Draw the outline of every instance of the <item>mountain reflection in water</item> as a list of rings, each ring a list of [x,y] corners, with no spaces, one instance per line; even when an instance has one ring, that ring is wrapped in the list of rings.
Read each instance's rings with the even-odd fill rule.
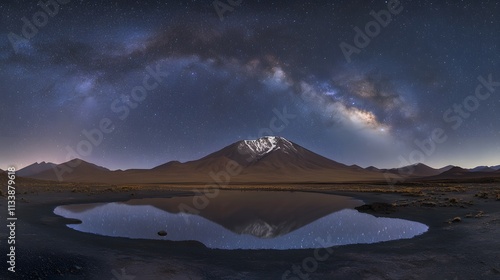
[[[208,204],[204,209],[197,211],[193,204],[193,196],[165,198],[135,199],[124,202],[100,203],[58,206],[53,213],[69,218],[79,219],[83,223],[67,225],[75,230],[108,236],[148,239],[160,239],[176,241],[195,240],[210,248],[225,249],[291,249],[312,248],[359,243],[371,243],[390,240],[408,238],[424,233],[429,228],[425,225],[400,219],[379,218],[351,209],[364,203],[349,197],[317,193],[295,192],[241,191],[221,191],[215,198],[208,198]],[[180,205],[193,209],[192,213],[182,213]],[[161,230],[167,231],[167,235],[162,237],[157,234]]]

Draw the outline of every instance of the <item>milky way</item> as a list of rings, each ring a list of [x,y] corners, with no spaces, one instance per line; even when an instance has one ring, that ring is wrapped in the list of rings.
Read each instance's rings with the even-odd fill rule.
[[[477,165],[497,164],[500,153],[500,89],[494,81],[500,81],[499,22],[500,5],[494,1],[473,2],[431,1],[334,1],[325,3],[304,1],[245,1],[218,15],[212,1],[122,1],[103,3],[84,1],[59,1],[58,5],[37,6],[38,1],[11,3],[3,1],[0,7],[2,22],[0,29],[0,81],[2,85],[0,107],[0,169],[12,165],[22,167],[36,161],[63,162],[77,151],[77,157],[112,168],[149,168],[171,160],[193,160],[241,139],[254,139],[267,134],[282,136],[313,151],[343,163],[383,167],[400,165],[401,157],[408,159],[413,151],[422,149],[416,144],[432,140],[432,133],[437,127],[445,132],[446,140],[421,159],[436,168],[450,163],[470,167]],[[372,11],[380,15],[389,10],[391,3],[401,11],[390,13],[390,21],[385,22],[365,46],[356,45],[357,30],[367,33],[366,26],[375,21]],[[106,130],[90,149],[78,154],[78,145],[97,129],[101,129],[104,119]],[[478,77],[488,80],[490,74],[493,82],[487,98],[471,97],[481,83]],[[347,58],[341,47],[342,42],[358,49]],[[464,107],[461,113],[455,105]]]

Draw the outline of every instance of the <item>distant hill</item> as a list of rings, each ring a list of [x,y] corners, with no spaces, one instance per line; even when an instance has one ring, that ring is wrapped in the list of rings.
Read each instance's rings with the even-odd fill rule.
[[[439,174],[443,172],[439,169],[435,169],[424,164],[420,163],[412,165],[411,165],[399,168],[395,168],[386,170],[386,172],[396,174],[401,176],[414,177],[423,177],[434,176]]]
[[[477,166],[477,167],[470,169],[468,169],[472,172],[494,172],[498,170],[500,170],[500,166]]]
[[[490,179],[496,179],[500,178],[500,171],[489,172],[477,171],[472,171],[459,167],[453,167],[453,168],[436,176],[432,176],[423,178],[420,179],[423,180],[467,180]]]
[[[355,165],[351,165],[348,167],[358,170],[365,170],[365,169],[359,166],[354,164]]]
[[[44,162],[38,163],[34,163],[24,168],[23,168],[16,172],[19,176],[28,177],[48,170],[52,170],[52,168],[56,166],[56,164],[48,162],[49,163],[42,161]]]
[[[375,172],[379,172],[382,170],[373,166],[370,166],[364,169],[370,171]]]
[[[439,169],[438,169],[440,174],[449,170],[455,167],[456,166],[450,165],[446,165],[448,166],[443,167]]]
[[[474,169],[469,169],[469,171],[474,172],[495,172],[496,170],[487,166],[479,166],[481,167],[472,168]]]
[[[447,171],[440,174],[440,176],[446,177],[447,176],[462,176],[466,174],[470,173],[470,171],[466,169],[459,167],[453,167]]]
[[[107,176],[111,174],[111,171],[108,169],[79,159],[75,159],[65,163],[52,166],[48,169],[39,173],[32,175],[26,176],[31,178],[43,180],[59,181],[80,182],[101,182]]]

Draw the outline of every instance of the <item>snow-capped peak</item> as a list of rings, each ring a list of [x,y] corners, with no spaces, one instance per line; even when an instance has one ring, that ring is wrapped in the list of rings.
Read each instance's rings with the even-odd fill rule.
[[[246,140],[242,141],[238,147],[239,151],[243,151],[247,154],[251,154],[255,157],[260,157],[272,151],[278,150],[283,148],[283,152],[288,153],[288,149],[296,151],[296,149],[291,142],[282,137],[270,136],[265,136],[255,140]]]
[[[254,140],[244,140],[243,143],[245,145],[239,145],[247,148],[254,154],[259,155],[263,155],[268,153],[275,149],[276,149],[277,145],[278,142],[277,137],[271,136],[267,136]]]

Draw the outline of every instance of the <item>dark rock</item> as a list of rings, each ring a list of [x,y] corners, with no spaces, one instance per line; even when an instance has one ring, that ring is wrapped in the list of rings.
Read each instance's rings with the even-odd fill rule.
[[[480,192],[476,194],[475,193],[475,197],[484,198],[482,199],[487,199],[488,197],[488,193],[484,192]]]
[[[380,202],[376,202],[371,204],[367,204],[354,208],[360,212],[366,212],[383,213],[388,214],[395,211],[396,210],[394,206],[392,204]]]
[[[167,234],[167,232],[163,230],[159,231],[157,234],[160,236],[166,236]]]
[[[424,201],[423,203],[422,201],[422,206],[433,207],[437,206],[438,205],[434,202],[430,201]]]

